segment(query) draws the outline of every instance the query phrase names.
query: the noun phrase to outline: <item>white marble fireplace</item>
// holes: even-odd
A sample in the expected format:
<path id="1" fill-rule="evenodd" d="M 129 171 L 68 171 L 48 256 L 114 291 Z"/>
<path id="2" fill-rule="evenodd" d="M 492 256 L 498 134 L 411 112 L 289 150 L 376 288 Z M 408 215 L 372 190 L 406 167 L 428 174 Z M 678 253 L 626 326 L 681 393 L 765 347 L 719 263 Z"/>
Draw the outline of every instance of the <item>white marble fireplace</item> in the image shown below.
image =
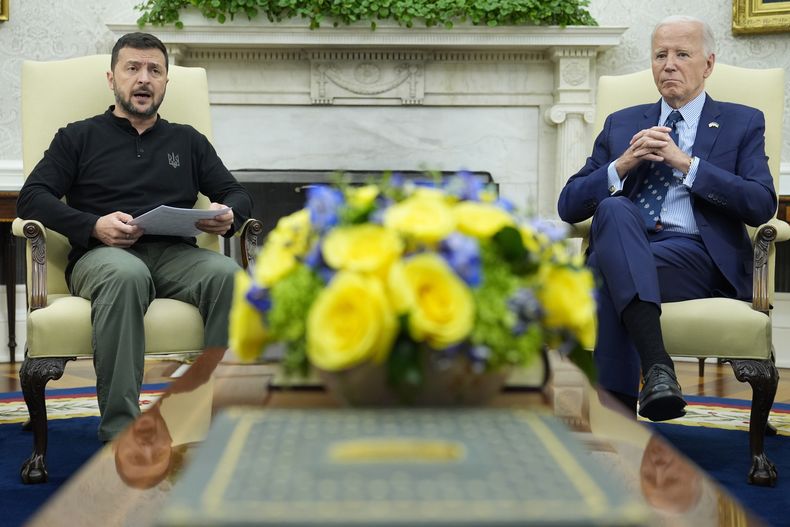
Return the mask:
<path id="1" fill-rule="evenodd" d="M 490 172 L 504 195 L 532 211 L 553 218 L 558 188 L 584 161 L 590 147 L 588 124 L 592 122 L 595 81 L 595 58 L 600 51 L 618 44 L 625 27 L 507 27 L 405 28 L 382 24 L 373 32 L 368 26 L 308 29 L 302 20 L 275 24 L 237 20 L 222 26 L 195 13 L 183 17 L 185 29 L 153 29 L 169 48 L 173 63 L 207 68 L 213 117 L 214 145 L 230 169 L 456 170 L 461 168 Z M 137 29 L 132 23 L 107 24 L 117 36 Z"/>

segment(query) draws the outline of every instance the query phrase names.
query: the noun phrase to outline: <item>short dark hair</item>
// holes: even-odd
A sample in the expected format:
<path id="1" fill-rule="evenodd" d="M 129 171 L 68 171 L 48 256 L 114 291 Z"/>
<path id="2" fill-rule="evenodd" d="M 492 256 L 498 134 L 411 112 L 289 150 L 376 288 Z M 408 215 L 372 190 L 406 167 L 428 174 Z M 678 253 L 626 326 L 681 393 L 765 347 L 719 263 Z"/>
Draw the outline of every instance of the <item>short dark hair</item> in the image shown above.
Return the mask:
<path id="1" fill-rule="evenodd" d="M 120 50 L 127 47 L 140 50 L 151 49 L 155 48 L 160 50 L 163 54 L 165 59 L 165 70 L 169 69 L 169 62 L 167 49 L 163 43 L 155 36 L 147 33 L 139 32 L 134 32 L 123 35 L 115 44 L 112 50 L 111 61 L 111 69 L 113 72 L 118 60 L 118 55 Z"/>

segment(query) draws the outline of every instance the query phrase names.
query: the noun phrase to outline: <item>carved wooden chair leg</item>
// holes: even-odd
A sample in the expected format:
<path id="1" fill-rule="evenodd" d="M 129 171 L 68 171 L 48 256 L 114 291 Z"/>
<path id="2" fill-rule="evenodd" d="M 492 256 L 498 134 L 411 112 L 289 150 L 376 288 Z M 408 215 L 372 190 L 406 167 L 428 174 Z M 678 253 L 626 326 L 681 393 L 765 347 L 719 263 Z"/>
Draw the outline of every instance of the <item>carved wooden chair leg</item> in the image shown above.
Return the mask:
<path id="1" fill-rule="evenodd" d="M 748 483 L 760 486 L 774 486 L 777 478 L 777 471 L 775 466 L 766 456 L 764 450 L 764 439 L 768 425 L 768 416 L 776 394 L 779 378 L 777 369 L 771 360 L 730 360 L 734 372 L 737 379 L 742 382 L 747 382 L 751 385 L 753 393 L 750 420 L 750 449 L 752 462 L 748 477 Z"/>
<path id="2" fill-rule="evenodd" d="M 705 358 L 698 358 L 698 375 L 700 378 L 704 377 L 705 362 Z"/>
<path id="3" fill-rule="evenodd" d="M 48 358 L 32 359 L 26 357 L 19 371 L 20 382 L 30 418 L 31 427 L 33 432 L 33 451 L 31 455 L 22 465 L 20 475 L 23 483 L 42 483 L 47 481 L 48 475 L 45 462 L 48 434 L 45 395 L 45 386 L 51 379 L 59 379 L 63 374 L 66 362 L 75 358 Z"/>

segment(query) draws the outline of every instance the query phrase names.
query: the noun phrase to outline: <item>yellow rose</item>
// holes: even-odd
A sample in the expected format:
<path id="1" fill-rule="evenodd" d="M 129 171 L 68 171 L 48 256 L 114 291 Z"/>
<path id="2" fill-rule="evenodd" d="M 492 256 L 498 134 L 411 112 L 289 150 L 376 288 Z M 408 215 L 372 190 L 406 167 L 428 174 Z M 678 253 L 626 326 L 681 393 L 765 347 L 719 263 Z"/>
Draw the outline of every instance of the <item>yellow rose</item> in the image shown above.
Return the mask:
<path id="1" fill-rule="evenodd" d="M 401 277 L 404 283 L 390 283 L 390 290 L 407 289 L 411 294 L 404 294 L 402 298 L 410 303 L 409 330 L 412 337 L 419 342 L 426 342 L 435 349 L 442 349 L 461 342 L 467 338 L 471 332 L 475 313 L 474 303 L 471 291 L 442 258 L 433 253 L 422 253 L 404 262 Z M 398 273 L 390 273 L 390 279 L 396 281 L 399 277 Z"/>
<path id="2" fill-rule="evenodd" d="M 423 199 L 438 199 L 447 202 L 456 201 L 456 197 L 448 194 L 441 188 L 421 185 L 417 185 L 412 193 L 412 197 Z"/>
<path id="3" fill-rule="evenodd" d="M 326 237 L 323 243 L 322 252 L 324 259 L 329 266 L 335 269 L 379 274 L 384 276 L 392 262 L 398 258 L 403 250 L 403 244 L 397 234 L 378 225 L 372 224 L 362 224 L 335 228 Z"/>
<path id="4" fill-rule="evenodd" d="M 447 237 L 456 228 L 456 221 L 451 209 L 441 193 L 433 192 L 429 189 L 425 189 L 420 192 L 388 208 L 384 217 L 384 225 L 400 233 L 410 239 L 422 243 L 433 244 Z"/>
<path id="5" fill-rule="evenodd" d="M 390 267 L 387 279 L 387 290 L 389 299 L 391 304 L 398 315 L 404 314 L 410 310 L 415 303 L 415 294 L 408 281 L 405 271 L 404 263 L 402 260 L 398 260 Z"/>
<path id="6" fill-rule="evenodd" d="M 301 256 L 305 254 L 309 247 L 309 241 L 311 229 L 310 214 L 307 209 L 302 209 L 294 213 L 279 219 L 276 226 L 269 234 L 267 239 L 267 243 L 276 244 L 288 249 L 291 253 L 297 256 Z"/>
<path id="7" fill-rule="evenodd" d="M 350 187 L 347 191 L 347 202 L 352 208 L 364 209 L 371 206 L 379 194 L 379 188 L 374 185 L 367 185 L 359 187 Z"/>
<path id="8" fill-rule="evenodd" d="M 270 287 L 290 272 L 296 265 L 297 261 L 293 253 L 285 246 L 270 239 L 263 247 L 256 260 L 254 275 L 256 283 L 263 287 Z"/>
<path id="9" fill-rule="evenodd" d="M 348 271 L 339 271 L 316 299 L 310 309 L 307 320 L 307 352 L 310 362 L 318 368 L 329 371 L 335 371 L 349 368 L 366 361 L 381 363 L 387 358 L 398 328 L 397 319 L 388 302 L 381 281 L 376 278 Z"/>
<path id="10" fill-rule="evenodd" d="M 523 245 L 529 253 L 540 253 L 540 243 L 539 239 L 538 234 L 534 229 L 528 226 L 522 225 L 518 227 L 519 229 Z"/>
<path id="11" fill-rule="evenodd" d="M 464 201 L 455 206 L 453 210 L 458 224 L 458 230 L 465 234 L 481 239 L 485 239 L 490 238 L 505 226 L 512 226 L 516 223 L 510 213 L 493 204 L 468 201 Z"/>
<path id="12" fill-rule="evenodd" d="M 596 330 L 596 308 L 593 295 L 594 287 L 594 281 L 591 271 L 584 269 L 575 269 L 563 266 L 545 266 L 541 273 L 541 286 L 538 292 L 538 298 L 545 311 L 545 321 L 548 327 L 557 328 L 565 328 L 571 331 L 585 348 L 591 349 L 595 346 Z"/>
<path id="13" fill-rule="evenodd" d="M 495 191 L 488 188 L 484 188 L 480 193 L 479 198 L 481 202 L 486 203 L 493 203 L 497 201 L 498 197 L 498 193 Z"/>
<path id="14" fill-rule="evenodd" d="M 546 253 L 547 258 L 559 265 L 570 265 L 575 259 L 569 251 L 569 249 L 564 243 L 553 243 L 547 246 Z"/>
<path id="15" fill-rule="evenodd" d="M 269 337 L 260 312 L 248 302 L 245 296 L 251 285 L 251 279 L 245 271 L 240 271 L 235 275 L 233 304 L 229 316 L 229 346 L 240 359 L 247 361 L 252 361 L 258 357 Z"/>

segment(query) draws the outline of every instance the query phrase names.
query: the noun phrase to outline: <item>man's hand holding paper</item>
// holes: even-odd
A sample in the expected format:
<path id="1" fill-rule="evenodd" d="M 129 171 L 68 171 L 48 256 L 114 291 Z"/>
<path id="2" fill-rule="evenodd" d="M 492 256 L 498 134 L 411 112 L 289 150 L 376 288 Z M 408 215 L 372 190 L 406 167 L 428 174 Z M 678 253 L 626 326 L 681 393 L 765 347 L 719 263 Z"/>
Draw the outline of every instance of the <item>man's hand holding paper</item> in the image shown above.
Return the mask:
<path id="1" fill-rule="evenodd" d="M 200 209 L 178 208 L 162 205 L 129 221 L 128 225 L 135 225 L 143 229 L 144 234 L 179 236 L 195 236 L 203 232 L 220 235 L 225 233 L 233 223 L 233 214 L 232 209 L 218 203 L 212 203 L 208 209 Z"/>
<path id="2" fill-rule="evenodd" d="M 212 234 L 223 235 L 230 229 L 233 224 L 234 219 L 233 210 L 220 203 L 212 202 L 208 210 L 212 210 L 223 211 L 212 218 L 199 220 L 196 225 L 201 231 Z"/>

